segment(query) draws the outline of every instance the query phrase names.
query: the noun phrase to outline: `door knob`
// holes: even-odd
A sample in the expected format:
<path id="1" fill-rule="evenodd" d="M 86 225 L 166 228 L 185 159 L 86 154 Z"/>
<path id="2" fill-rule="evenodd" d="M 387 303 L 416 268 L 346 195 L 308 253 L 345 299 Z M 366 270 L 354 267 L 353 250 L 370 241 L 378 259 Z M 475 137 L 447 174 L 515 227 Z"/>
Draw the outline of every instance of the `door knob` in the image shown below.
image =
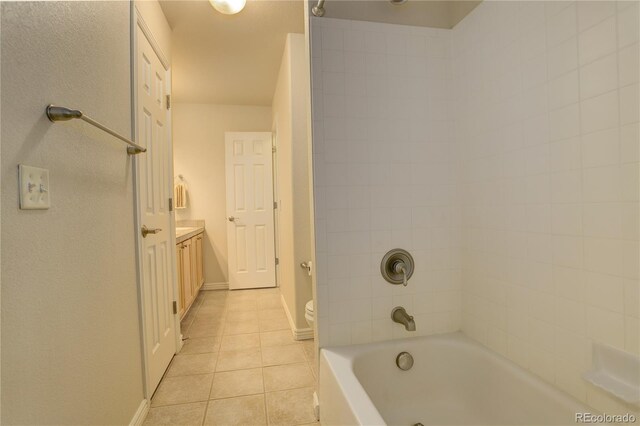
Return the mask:
<path id="1" fill-rule="evenodd" d="M 145 226 L 147 225 L 143 225 L 141 229 L 141 233 L 144 239 L 149 234 L 156 234 L 163 230 L 160 228 L 156 228 L 150 229 Z"/>
<path id="2" fill-rule="evenodd" d="M 237 218 L 236 218 L 233 216 L 229 216 L 228 219 L 229 222 L 235 222 Z"/>

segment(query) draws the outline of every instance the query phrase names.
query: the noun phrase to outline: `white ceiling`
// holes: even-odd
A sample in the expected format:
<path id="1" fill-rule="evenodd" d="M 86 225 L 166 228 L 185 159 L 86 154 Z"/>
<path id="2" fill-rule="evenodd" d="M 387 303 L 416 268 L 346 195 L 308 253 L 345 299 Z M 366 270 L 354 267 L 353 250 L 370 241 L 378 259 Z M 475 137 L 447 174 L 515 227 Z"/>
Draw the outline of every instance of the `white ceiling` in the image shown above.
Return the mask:
<path id="1" fill-rule="evenodd" d="M 161 6 L 172 30 L 172 95 L 174 102 L 206 103 L 244 105 L 271 105 L 287 33 L 304 33 L 303 2 L 286 0 L 248 0 L 245 9 L 236 15 L 224 15 L 213 9 L 208 1 L 163 1 Z"/>

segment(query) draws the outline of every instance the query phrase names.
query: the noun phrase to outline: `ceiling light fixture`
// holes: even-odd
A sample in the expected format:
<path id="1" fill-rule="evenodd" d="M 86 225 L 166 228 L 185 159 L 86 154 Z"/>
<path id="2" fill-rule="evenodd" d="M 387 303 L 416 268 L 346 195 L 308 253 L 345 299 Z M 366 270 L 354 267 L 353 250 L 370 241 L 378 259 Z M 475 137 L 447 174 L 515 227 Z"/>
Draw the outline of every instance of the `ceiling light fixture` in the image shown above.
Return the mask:
<path id="1" fill-rule="evenodd" d="M 211 4 L 218 12 L 229 15 L 235 14 L 240 12 L 244 8 L 246 4 L 246 0 L 209 0 Z"/>

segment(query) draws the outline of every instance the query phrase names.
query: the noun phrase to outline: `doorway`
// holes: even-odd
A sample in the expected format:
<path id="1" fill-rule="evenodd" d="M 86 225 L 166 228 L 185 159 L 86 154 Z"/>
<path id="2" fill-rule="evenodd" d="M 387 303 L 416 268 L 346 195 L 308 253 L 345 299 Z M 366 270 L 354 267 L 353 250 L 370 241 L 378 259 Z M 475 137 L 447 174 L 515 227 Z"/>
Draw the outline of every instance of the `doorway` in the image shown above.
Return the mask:
<path id="1" fill-rule="evenodd" d="M 276 287 L 276 269 L 274 218 L 273 169 L 272 158 L 272 134 L 265 132 L 227 132 L 225 136 L 226 180 L 227 235 L 229 259 L 229 289 L 234 290 L 254 288 Z"/>
<path id="2" fill-rule="evenodd" d="M 304 421 L 314 421 L 312 397 L 317 377 L 313 327 L 305 317 L 305 307 L 312 299 L 312 277 L 300 265 L 312 265 L 312 239 L 308 124 L 309 92 L 309 73 L 305 47 L 303 2 L 293 1 L 247 2 L 245 9 L 233 17 L 222 15 L 207 2 L 164 2 L 159 3 L 172 30 L 172 112 L 174 178 L 176 195 L 175 228 L 189 234 L 189 228 L 200 228 L 204 284 L 191 293 L 192 300 L 179 316 L 184 345 L 174 357 L 152 401 L 151 418 L 159 418 L 180 409 L 193 409 L 205 418 L 223 422 L 226 409 L 247 423 L 277 422 L 295 423 L 297 414 L 304 413 Z M 291 407 L 291 419 L 279 418 L 274 406 Z M 277 160 L 272 149 L 274 131 L 278 132 Z M 303 403 L 287 402 L 294 392 Z M 274 223 L 274 212 L 278 212 L 279 226 Z M 278 382 L 281 377 L 291 377 L 292 381 Z M 250 406 L 265 407 L 253 413 Z M 231 405 L 248 408 L 231 409 Z"/>

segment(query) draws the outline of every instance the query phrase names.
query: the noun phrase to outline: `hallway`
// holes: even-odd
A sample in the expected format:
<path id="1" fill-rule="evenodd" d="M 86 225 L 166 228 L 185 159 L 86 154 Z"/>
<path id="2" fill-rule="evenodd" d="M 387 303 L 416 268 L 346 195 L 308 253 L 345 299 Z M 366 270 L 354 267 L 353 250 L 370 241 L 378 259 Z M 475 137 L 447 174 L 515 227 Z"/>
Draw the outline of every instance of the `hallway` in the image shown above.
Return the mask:
<path id="1" fill-rule="evenodd" d="M 313 394 L 317 377 L 316 365 L 314 359 L 314 344 L 312 340 L 302 342 L 293 340 L 278 288 L 235 291 L 202 291 L 182 323 L 184 345 L 180 353 L 175 356 L 153 398 L 145 425 L 175 424 L 204 425 L 298 425 L 315 423 L 313 408 Z"/>

